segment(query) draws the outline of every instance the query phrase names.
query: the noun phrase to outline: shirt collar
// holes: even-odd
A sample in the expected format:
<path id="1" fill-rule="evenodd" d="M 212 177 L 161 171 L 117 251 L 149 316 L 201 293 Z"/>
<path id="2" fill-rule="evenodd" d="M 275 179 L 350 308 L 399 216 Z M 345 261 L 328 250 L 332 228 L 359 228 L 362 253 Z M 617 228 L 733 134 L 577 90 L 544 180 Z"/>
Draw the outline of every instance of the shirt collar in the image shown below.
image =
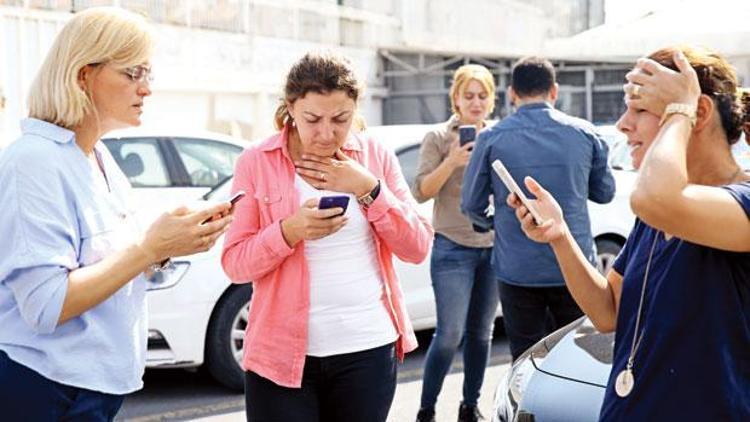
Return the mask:
<path id="1" fill-rule="evenodd" d="M 29 134 L 39 136 L 43 138 L 51 140 L 61 144 L 73 141 L 75 137 L 75 133 L 72 131 L 49 122 L 34 118 L 26 118 L 21 121 L 21 129 L 23 134 Z"/>
<path id="2" fill-rule="evenodd" d="M 548 102 L 544 101 L 545 102 L 537 102 L 523 105 L 517 108 L 517 111 L 526 110 L 539 109 L 546 108 L 551 109 L 552 107 Z"/>

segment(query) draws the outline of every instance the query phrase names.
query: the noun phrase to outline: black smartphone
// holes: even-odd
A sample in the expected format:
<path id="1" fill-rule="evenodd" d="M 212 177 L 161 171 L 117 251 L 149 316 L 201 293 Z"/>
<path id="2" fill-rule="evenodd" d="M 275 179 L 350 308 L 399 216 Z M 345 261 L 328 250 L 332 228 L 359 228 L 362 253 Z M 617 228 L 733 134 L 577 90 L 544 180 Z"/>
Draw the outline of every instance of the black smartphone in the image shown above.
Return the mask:
<path id="1" fill-rule="evenodd" d="M 341 213 L 336 216 L 344 214 L 348 206 L 349 200 L 350 200 L 349 196 L 343 195 L 336 195 L 332 196 L 324 196 L 320 198 L 318 208 L 319 209 L 341 208 L 343 209 L 342 213 Z"/>
<path id="2" fill-rule="evenodd" d="M 233 208 L 237 202 L 246 196 L 246 192 L 245 191 L 239 190 L 229 199 L 230 204 L 231 204 Z"/>
<path id="3" fill-rule="evenodd" d="M 236 203 L 246 196 L 246 192 L 241 190 L 235 193 L 228 201 L 230 202 L 232 209 L 231 207 L 232 211 Z M 202 222 L 201 224 L 204 224 L 210 222 L 214 219 L 215 216 L 211 216 Z"/>
<path id="4" fill-rule="evenodd" d="M 462 147 L 467 143 L 474 141 L 476 137 L 476 126 L 472 125 L 463 125 L 458 127 L 459 135 L 459 142 Z"/>

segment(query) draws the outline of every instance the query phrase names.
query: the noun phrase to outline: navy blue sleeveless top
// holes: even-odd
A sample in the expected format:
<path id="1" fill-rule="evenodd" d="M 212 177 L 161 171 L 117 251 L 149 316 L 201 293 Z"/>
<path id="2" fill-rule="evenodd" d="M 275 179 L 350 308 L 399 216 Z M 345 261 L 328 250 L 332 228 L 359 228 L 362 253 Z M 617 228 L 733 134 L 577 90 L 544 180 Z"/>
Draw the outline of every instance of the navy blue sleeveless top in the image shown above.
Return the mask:
<path id="1" fill-rule="evenodd" d="M 615 337 L 614 361 L 600 416 L 601 421 L 634 421 L 657 420 L 694 421 L 750 421 L 750 253 L 730 252 L 694 244 L 674 237 L 666 240 L 662 233 L 637 220 L 625 246 L 614 264 L 615 271 L 624 276 Z M 635 383 L 628 397 L 621 398 L 614 391 L 614 380 L 625 367 L 631 350 L 646 264 L 655 237 L 656 243 L 646 288 L 640 327 L 643 337 L 636 353 L 633 368 Z M 740 203 L 750 219 L 750 181 L 724 187 Z"/>

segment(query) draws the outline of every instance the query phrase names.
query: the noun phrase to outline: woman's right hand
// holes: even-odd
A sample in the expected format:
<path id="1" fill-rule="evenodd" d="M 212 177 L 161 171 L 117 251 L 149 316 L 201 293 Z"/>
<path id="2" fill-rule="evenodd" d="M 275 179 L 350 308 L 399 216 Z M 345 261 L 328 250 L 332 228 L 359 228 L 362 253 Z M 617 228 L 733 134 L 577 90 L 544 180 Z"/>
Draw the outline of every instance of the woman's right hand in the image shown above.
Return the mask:
<path id="1" fill-rule="evenodd" d="M 466 166 L 470 160 L 471 154 L 471 150 L 474 146 L 474 142 L 469 142 L 461 146 L 459 141 L 455 139 L 451 144 L 448 156 L 445 159 L 454 169 Z"/>
<path id="2" fill-rule="evenodd" d="M 146 232 L 139 246 L 149 257 L 154 263 L 163 262 L 166 258 L 188 255 L 209 250 L 220 236 L 227 230 L 233 218 L 231 214 L 231 205 L 226 201 L 197 211 L 192 211 L 184 206 L 163 214 L 153 222 Z"/>
<path id="3" fill-rule="evenodd" d="M 524 180 L 525 184 L 530 191 L 537 199 L 531 201 L 536 210 L 545 221 L 540 225 L 537 225 L 527 208 L 514 193 L 510 193 L 507 198 L 507 204 L 515 210 L 515 215 L 521 224 L 521 228 L 529 239 L 541 243 L 549 243 L 562 238 L 568 230 L 567 226 L 564 220 L 561 208 L 553 196 L 540 185 L 532 178 L 527 176 Z"/>
<path id="4" fill-rule="evenodd" d="M 318 199 L 312 198 L 308 200 L 290 217 L 282 221 L 281 225 L 283 235 L 290 247 L 294 247 L 300 240 L 313 240 L 325 237 L 340 230 L 347 223 L 348 218 L 343 215 L 337 215 L 342 212 L 342 208 L 318 209 Z"/>

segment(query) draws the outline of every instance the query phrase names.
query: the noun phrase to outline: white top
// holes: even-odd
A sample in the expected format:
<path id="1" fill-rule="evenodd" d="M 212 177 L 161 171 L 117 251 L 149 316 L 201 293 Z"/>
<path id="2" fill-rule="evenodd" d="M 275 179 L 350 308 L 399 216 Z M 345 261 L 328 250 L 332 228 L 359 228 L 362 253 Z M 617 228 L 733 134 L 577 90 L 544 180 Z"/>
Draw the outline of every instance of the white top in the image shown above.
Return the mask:
<path id="1" fill-rule="evenodd" d="M 303 242 L 310 275 L 310 302 L 307 355 L 321 357 L 361 351 L 381 346 L 396 341 L 398 335 L 383 299 L 385 292 L 379 268 L 376 250 L 370 226 L 353 195 L 315 189 L 296 174 L 294 183 L 300 194 L 300 204 L 310 199 L 330 195 L 346 195 L 351 198 L 345 214 L 349 221 L 337 232 L 323 238 Z"/>

